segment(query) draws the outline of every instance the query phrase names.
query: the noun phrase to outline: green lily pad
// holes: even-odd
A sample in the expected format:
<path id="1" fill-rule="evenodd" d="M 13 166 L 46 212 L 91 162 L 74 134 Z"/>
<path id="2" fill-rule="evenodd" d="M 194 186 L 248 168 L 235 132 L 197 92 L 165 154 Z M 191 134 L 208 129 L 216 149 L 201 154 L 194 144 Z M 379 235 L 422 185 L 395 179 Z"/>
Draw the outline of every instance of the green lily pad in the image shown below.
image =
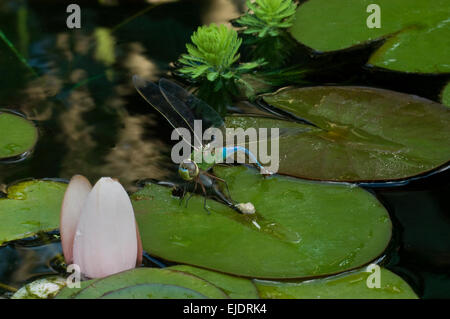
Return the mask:
<path id="1" fill-rule="evenodd" d="M 161 284 L 142 284 L 134 286 L 128 287 L 106 293 L 99 299 L 207 299 L 207 297 L 194 290 L 178 286 L 173 285 Z"/>
<path id="2" fill-rule="evenodd" d="M 229 298 L 223 291 L 207 281 L 193 275 L 179 271 L 166 269 L 150 268 L 137 268 L 106 277 L 101 279 L 93 280 L 87 285 L 73 293 L 67 293 L 68 287 L 64 288 L 56 297 L 58 299 L 66 297 L 70 298 L 83 299 L 110 298 L 112 296 L 123 298 L 175 298 L 185 297 L 196 298 Z"/>
<path id="3" fill-rule="evenodd" d="M 79 292 L 85 288 L 99 279 L 91 279 L 93 280 L 89 280 L 81 281 L 79 282 L 80 286 L 79 288 L 73 287 L 70 288 L 66 286 L 61 289 L 57 294 L 54 299 L 67 299 L 75 297 Z"/>
<path id="4" fill-rule="evenodd" d="M 232 276 L 225 274 L 200 268 L 190 266 L 186 265 L 177 265 L 166 268 L 169 269 L 181 271 L 192 274 L 210 282 L 216 286 L 222 289 L 230 298 L 237 299 L 258 299 L 259 297 L 258 293 L 254 284 L 249 279 Z"/>
<path id="5" fill-rule="evenodd" d="M 310 179 L 336 181 L 375 181 L 398 180 L 425 173 L 444 165 L 450 160 L 450 110 L 440 104 L 414 96 L 380 89 L 357 87 L 337 87 L 330 86 L 304 88 L 284 89 L 274 94 L 263 96 L 264 101 L 273 106 L 312 123 L 317 126 L 297 124 L 285 121 L 244 116 L 228 117 L 226 121 L 227 127 L 241 127 L 245 129 L 249 127 L 278 127 L 282 135 L 284 128 L 291 128 L 292 133 L 282 136 L 279 141 L 279 173 Z"/>
<path id="6" fill-rule="evenodd" d="M 380 285 L 378 289 L 376 286 L 366 284 L 368 280 L 372 283 L 370 276 L 373 271 L 369 272 L 364 268 L 351 272 L 324 278 L 305 281 L 291 282 L 274 282 L 258 280 L 254 280 L 259 292 L 261 298 L 268 299 L 417 299 L 416 295 L 409 285 L 400 277 L 386 269 L 380 267 Z"/>
<path id="7" fill-rule="evenodd" d="M 441 100 L 443 104 L 449 107 L 450 107 L 450 81 L 444 88 L 441 94 Z"/>
<path id="8" fill-rule="evenodd" d="M 0 244 L 9 241 L 24 238 L 35 234 L 42 231 L 50 231 L 58 228 L 62 201 L 67 184 L 53 181 L 39 180 L 30 180 L 10 186 L 7 190 L 7 197 L 0 199 Z"/>
<path id="9" fill-rule="evenodd" d="M 258 278 L 297 278 L 337 273 L 363 265 L 382 253 L 390 240 L 391 224 L 387 211 L 371 194 L 360 188 L 348 185 L 340 185 L 307 181 L 281 176 L 262 177 L 256 170 L 243 167 L 215 167 L 215 173 L 227 181 L 233 198 L 238 202 L 252 202 L 256 208 L 256 216 L 243 215 L 213 200 L 207 202 L 210 215 L 203 209 L 203 197 L 195 196 L 189 201 L 187 208 L 179 204 L 179 198 L 172 196 L 170 188 L 151 184 L 131 196 L 143 243 L 144 249 L 152 254 L 166 259 L 237 275 Z"/>
<path id="10" fill-rule="evenodd" d="M 33 123 L 20 116 L 10 113 L 0 112 L 0 159 L 15 157 L 23 154 L 31 150 L 37 142 L 38 134 L 37 129 Z"/>
<path id="11" fill-rule="evenodd" d="M 448 0 L 436 0 L 432 2 L 420 0 L 379 0 L 375 2 L 370 0 L 346 0 L 343 4 L 342 0 L 309 0 L 298 7 L 291 33 L 298 41 L 319 52 L 327 52 L 345 49 L 364 44 L 375 40 L 386 39 L 382 46 L 376 50 L 369 60 L 372 65 L 396 71 L 420 73 L 450 73 L 450 65 L 448 55 L 450 51 L 450 21 L 449 16 L 450 4 Z M 368 28 L 366 21 L 371 14 L 367 12 L 367 7 L 373 3 L 380 5 L 381 28 Z"/>

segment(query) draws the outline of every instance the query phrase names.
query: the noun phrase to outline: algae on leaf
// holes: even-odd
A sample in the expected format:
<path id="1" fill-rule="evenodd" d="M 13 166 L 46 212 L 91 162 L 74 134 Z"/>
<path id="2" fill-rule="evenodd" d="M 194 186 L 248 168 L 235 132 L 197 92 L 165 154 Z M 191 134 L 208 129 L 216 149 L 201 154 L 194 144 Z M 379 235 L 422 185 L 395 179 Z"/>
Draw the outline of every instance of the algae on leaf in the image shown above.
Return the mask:
<path id="1" fill-rule="evenodd" d="M 450 62 L 448 52 L 450 52 L 450 20 L 449 16 L 450 8 L 450 2 L 446 0 L 425 1 L 421 0 L 379 0 L 375 2 L 371 0 L 308 0 L 297 8 L 294 24 L 290 33 L 300 42 L 316 51 L 327 52 L 346 49 L 376 40 L 386 40 L 375 52 L 369 60 L 369 64 L 391 70 L 416 73 L 450 73 Z M 380 8 L 381 28 L 368 28 L 366 20 L 371 14 L 366 8 L 373 3 L 377 4 Z"/>
<path id="2" fill-rule="evenodd" d="M 66 279 L 62 277 L 58 276 L 52 276 L 39 279 L 27 284 L 19 289 L 10 299 L 46 299 L 53 298 L 66 284 Z"/>
<path id="3" fill-rule="evenodd" d="M 236 202 L 252 202 L 256 208 L 256 214 L 251 216 L 242 215 L 226 206 L 212 200 L 207 200 L 209 215 L 203 207 L 203 197 L 193 196 L 186 207 L 180 205 L 179 198 L 173 196 L 170 188 L 151 184 L 131 196 L 144 247 L 151 254 L 166 259 L 236 275 L 257 278 L 297 278 L 333 274 L 361 266 L 381 254 L 390 240 L 392 226 L 386 209 L 368 192 L 355 186 L 306 181 L 282 176 L 263 177 L 254 169 L 242 167 L 214 167 L 214 173 L 227 181 L 232 197 Z"/>

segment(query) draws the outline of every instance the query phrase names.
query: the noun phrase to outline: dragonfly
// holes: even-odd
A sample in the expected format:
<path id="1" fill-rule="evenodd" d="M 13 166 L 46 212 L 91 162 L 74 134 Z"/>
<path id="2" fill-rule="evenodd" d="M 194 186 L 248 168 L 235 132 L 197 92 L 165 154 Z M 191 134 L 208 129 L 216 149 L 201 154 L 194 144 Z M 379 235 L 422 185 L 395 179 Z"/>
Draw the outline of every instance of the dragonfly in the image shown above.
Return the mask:
<path id="1" fill-rule="evenodd" d="M 162 78 L 159 80 L 158 84 L 145 80 L 134 74 L 133 81 L 134 85 L 138 93 L 155 109 L 163 116 L 178 133 L 181 137 L 183 135 L 180 129 L 188 129 L 194 138 L 193 145 L 190 141 L 184 140 L 190 145 L 193 150 L 189 158 L 184 159 L 179 165 L 178 172 L 181 178 L 188 182 L 195 182 L 194 190 L 191 194 L 187 201 L 197 189 L 197 184 L 201 187 L 205 198 L 204 205 L 205 210 L 209 211 L 206 206 L 206 202 L 207 192 L 205 187 L 212 187 L 214 183 L 213 180 L 223 183 L 228 192 L 229 200 L 219 193 L 219 197 L 229 205 L 240 213 L 249 214 L 255 213 L 251 203 L 243 204 L 234 204 L 229 191 L 226 181 L 214 175 L 209 172 L 216 163 L 214 159 L 206 161 L 195 161 L 196 158 L 205 158 L 202 156 L 196 156 L 205 154 L 207 150 L 210 150 L 213 140 L 206 142 L 194 130 L 194 121 L 199 119 L 202 120 L 202 125 L 205 129 L 213 127 L 225 132 L 225 125 L 223 119 L 212 107 L 172 81 Z M 219 147 L 219 153 L 223 160 L 238 152 L 242 152 L 252 160 L 264 175 L 272 175 L 258 161 L 255 155 L 246 148 L 238 145 Z"/>

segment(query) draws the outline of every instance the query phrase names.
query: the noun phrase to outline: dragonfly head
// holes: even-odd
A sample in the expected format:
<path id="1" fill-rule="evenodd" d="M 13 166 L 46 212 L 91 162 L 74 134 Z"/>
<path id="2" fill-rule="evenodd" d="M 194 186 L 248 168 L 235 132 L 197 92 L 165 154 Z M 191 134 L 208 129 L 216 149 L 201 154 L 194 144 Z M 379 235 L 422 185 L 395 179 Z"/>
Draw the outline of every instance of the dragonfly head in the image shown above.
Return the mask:
<path id="1" fill-rule="evenodd" d="M 180 163 L 178 171 L 180 175 L 184 180 L 189 181 L 193 180 L 195 178 L 199 175 L 199 170 L 198 166 L 193 160 L 189 159 L 185 159 Z"/>

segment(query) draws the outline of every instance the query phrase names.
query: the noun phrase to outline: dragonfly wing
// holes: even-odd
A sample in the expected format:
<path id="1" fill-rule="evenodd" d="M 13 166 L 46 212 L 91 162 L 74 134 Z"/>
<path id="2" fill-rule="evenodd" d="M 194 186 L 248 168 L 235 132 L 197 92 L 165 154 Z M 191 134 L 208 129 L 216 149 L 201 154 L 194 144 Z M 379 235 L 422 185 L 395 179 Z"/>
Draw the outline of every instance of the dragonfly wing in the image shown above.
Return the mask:
<path id="1" fill-rule="evenodd" d="M 190 112 L 189 113 L 193 115 L 193 119 L 198 120 L 202 120 L 204 129 L 211 127 L 222 128 L 224 127 L 224 122 L 221 116 L 209 105 L 196 97 L 177 84 L 162 77 L 159 82 L 161 90 L 170 103 L 175 98 L 173 105 L 182 116 L 188 119 L 183 112 L 187 112 L 185 108 L 178 108 L 176 104 L 180 102 L 188 106 Z"/>
<path id="2" fill-rule="evenodd" d="M 195 117 L 193 112 L 190 106 L 186 102 L 186 96 L 191 95 L 186 90 L 174 83 L 168 80 L 161 78 L 159 82 L 159 88 L 166 101 L 184 122 L 183 125 L 189 128 L 193 135 L 195 140 L 196 145 L 202 146 L 203 144 L 202 136 L 198 136 L 204 132 L 198 132 L 198 135 L 195 130 L 194 121 L 199 118 Z"/>
<path id="3" fill-rule="evenodd" d="M 161 91 L 159 86 L 151 82 L 147 81 L 136 75 L 133 75 L 133 82 L 138 93 L 154 108 L 165 117 L 168 122 L 176 129 L 181 136 L 183 136 L 178 128 L 188 128 L 193 134 L 193 129 L 188 125 L 186 124 L 186 120 L 182 117 L 178 111 L 172 107 L 172 106 L 167 100 Z M 190 144 L 192 147 L 192 143 L 183 139 Z M 186 105 L 185 108 L 189 111 L 188 107 Z"/>

